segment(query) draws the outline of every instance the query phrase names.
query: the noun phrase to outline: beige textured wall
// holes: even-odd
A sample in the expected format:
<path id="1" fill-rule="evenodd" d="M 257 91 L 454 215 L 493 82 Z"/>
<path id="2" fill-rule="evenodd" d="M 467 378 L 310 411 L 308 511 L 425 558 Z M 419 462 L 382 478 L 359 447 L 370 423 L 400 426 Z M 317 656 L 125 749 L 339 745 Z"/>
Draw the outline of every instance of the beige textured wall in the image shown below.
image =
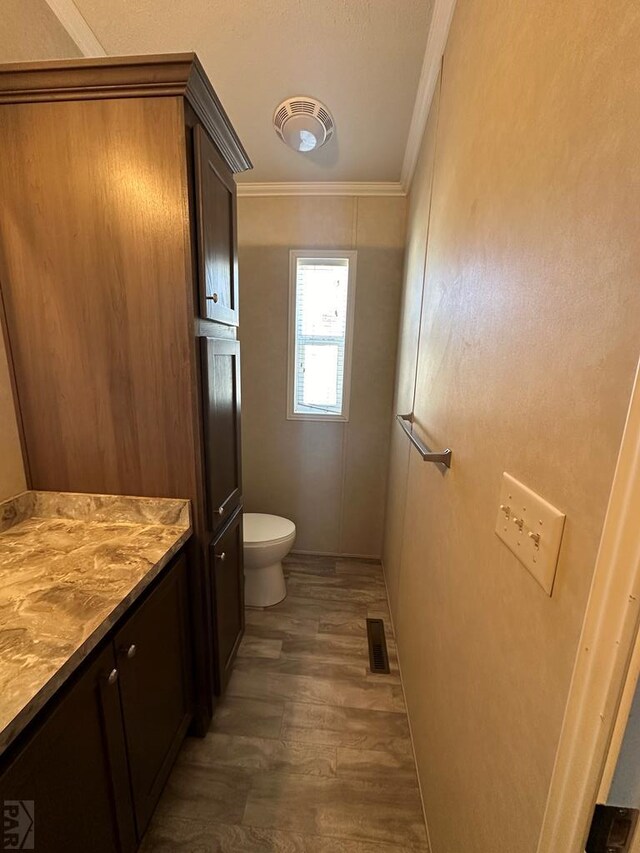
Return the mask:
<path id="1" fill-rule="evenodd" d="M 409 248 L 397 395 L 402 403 L 409 398 L 422 282 L 420 258 L 429 231 L 415 401 L 417 423 L 434 447 L 452 446 L 453 467 L 445 476 L 393 438 L 385 559 L 403 674 L 434 853 L 534 853 L 598 543 L 640 345 L 640 242 L 638 238 L 640 91 L 640 10 L 621 0 L 557 3 L 552 0 L 458 0 L 444 60 L 440 99 L 432 114 L 410 200 Z M 508 471 L 568 513 L 553 598 L 548 597 L 493 533 L 502 471 Z M 432 134 L 436 141 L 432 208 L 427 217 Z"/>
<path id="2" fill-rule="evenodd" d="M 390 441 L 390 458 L 383 546 L 383 561 L 387 578 L 387 587 L 393 613 L 397 600 L 405 532 L 404 527 L 408 470 L 411 447 L 398 424 L 393 421 L 393 414 L 413 412 L 414 405 L 415 381 L 418 351 L 429 216 L 432 195 L 431 191 L 434 167 L 440 80 L 438 80 L 422 142 L 412 184 L 413 190 L 409 195 L 407 213 L 407 233 L 395 388 Z"/>
<path id="3" fill-rule="evenodd" d="M 80 51 L 57 19 L 45 0 L 2 0 L 2 27 L 0 31 L 0 62 L 12 62 L 71 57 L 80 55 Z"/>
<path id="4" fill-rule="evenodd" d="M 311 551 L 379 556 L 381 552 L 398 318 L 403 259 L 405 198 L 286 197 L 282 198 L 241 198 L 238 205 L 243 397 L 243 474 L 246 509 L 283 515 L 294 520 L 298 531 L 296 548 Z M 286 420 L 289 250 L 295 248 L 338 248 L 358 250 L 350 415 L 348 424 Z"/>
<path id="5" fill-rule="evenodd" d="M 2 25 L 0 29 L 0 63 L 75 56 L 80 53 L 44 0 L 2 0 Z M 25 489 L 25 477 L 17 430 L 15 414 L 4 345 L 0 335 L 0 500 Z"/>

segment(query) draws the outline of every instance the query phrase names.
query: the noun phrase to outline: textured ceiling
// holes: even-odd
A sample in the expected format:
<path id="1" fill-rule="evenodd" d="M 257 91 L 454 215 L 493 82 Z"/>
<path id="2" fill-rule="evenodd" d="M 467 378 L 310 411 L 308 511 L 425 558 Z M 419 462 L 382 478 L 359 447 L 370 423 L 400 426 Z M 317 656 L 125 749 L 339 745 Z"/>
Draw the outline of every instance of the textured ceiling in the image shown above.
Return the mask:
<path id="1" fill-rule="evenodd" d="M 74 0 L 108 54 L 128 54 L 196 50 L 254 164 L 254 170 L 238 178 L 250 181 L 398 181 L 426 43 L 433 0 L 109 0 Z M 274 108 L 284 98 L 300 94 L 315 96 L 326 103 L 333 113 L 338 128 L 333 140 L 317 152 L 306 156 L 288 149 L 276 136 L 271 124 Z"/>

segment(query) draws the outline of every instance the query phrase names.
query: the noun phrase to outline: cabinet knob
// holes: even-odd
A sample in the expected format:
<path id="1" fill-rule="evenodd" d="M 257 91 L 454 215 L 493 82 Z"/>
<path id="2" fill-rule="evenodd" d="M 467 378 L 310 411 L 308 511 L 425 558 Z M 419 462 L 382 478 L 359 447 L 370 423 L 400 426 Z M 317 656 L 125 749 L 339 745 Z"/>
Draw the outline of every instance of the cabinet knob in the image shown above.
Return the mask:
<path id="1" fill-rule="evenodd" d="M 219 298 L 218 293 L 215 293 L 214 291 L 212 298 L 214 303 L 217 303 Z"/>
<path id="2" fill-rule="evenodd" d="M 227 553 L 223 552 L 216 556 L 219 561 L 224 562 L 226 558 L 226 554 Z"/>
<path id="3" fill-rule="evenodd" d="M 114 667 L 109 674 L 107 680 L 107 681 L 109 685 L 113 685 L 117 682 L 118 678 L 118 670 Z"/>
<path id="4" fill-rule="evenodd" d="M 224 507 L 223 505 L 219 507 L 217 511 L 218 515 L 221 516 L 224 514 Z"/>
<path id="5" fill-rule="evenodd" d="M 137 650 L 136 645 L 132 643 L 126 650 L 126 655 L 128 659 L 132 659 L 136 654 Z"/>

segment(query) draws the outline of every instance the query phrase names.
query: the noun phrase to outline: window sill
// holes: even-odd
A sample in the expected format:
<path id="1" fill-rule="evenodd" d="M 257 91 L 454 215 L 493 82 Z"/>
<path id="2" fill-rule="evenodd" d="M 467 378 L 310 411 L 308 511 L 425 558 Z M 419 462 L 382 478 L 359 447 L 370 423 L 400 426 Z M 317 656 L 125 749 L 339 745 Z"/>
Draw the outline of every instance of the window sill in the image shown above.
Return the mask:
<path id="1" fill-rule="evenodd" d="M 346 423 L 349 419 L 347 415 L 337 415 L 329 414 L 325 415 L 319 414 L 312 414 L 300 413 L 302 414 L 287 413 L 286 419 L 293 421 L 309 421 L 342 423 Z"/>

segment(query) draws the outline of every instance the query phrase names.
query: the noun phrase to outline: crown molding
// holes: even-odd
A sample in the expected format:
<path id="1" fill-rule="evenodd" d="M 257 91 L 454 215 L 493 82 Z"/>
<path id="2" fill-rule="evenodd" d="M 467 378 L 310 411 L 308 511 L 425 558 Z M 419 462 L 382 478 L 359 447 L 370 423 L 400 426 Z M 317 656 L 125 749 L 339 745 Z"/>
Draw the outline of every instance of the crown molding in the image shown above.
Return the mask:
<path id="1" fill-rule="evenodd" d="M 408 192 L 415 168 L 437 80 L 453 14 L 456 0 L 435 0 L 415 102 L 405 149 L 400 182 L 348 183 L 339 182 L 331 183 L 310 182 L 306 183 L 246 183 L 238 185 L 238 195 L 248 197 L 312 195 L 365 196 L 403 196 Z M 84 56 L 107 56 L 106 51 L 72 0 L 45 0 L 50 8 Z"/>
<path id="2" fill-rule="evenodd" d="M 0 104 L 60 101 L 94 100 L 120 98 L 181 96 L 187 99 L 232 172 L 236 173 L 251 168 L 251 163 L 195 53 L 113 57 L 88 57 L 42 62 L 14 63 L 0 66 Z"/>
<path id="3" fill-rule="evenodd" d="M 107 56 L 106 51 L 75 4 L 72 0 L 45 0 L 48 5 L 61 24 L 84 56 L 90 57 Z"/>
<path id="4" fill-rule="evenodd" d="M 408 192 L 415 169 L 440 69 L 455 6 L 456 0 L 435 0 L 416 97 L 405 150 L 400 182 L 406 192 Z"/>
<path id="5" fill-rule="evenodd" d="M 196 54 L 194 52 L 191 72 L 185 94 L 195 111 L 214 141 L 227 164 L 234 173 L 245 171 L 251 169 L 253 165 L 222 105 Z"/>
<path id="6" fill-rule="evenodd" d="M 238 182 L 237 187 L 237 193 L 239 197 L 308 196 L 395 197 L 402 197 L 406 195 L 404 188 L 399 182 L 277 182 L 264 183 Z"/>

